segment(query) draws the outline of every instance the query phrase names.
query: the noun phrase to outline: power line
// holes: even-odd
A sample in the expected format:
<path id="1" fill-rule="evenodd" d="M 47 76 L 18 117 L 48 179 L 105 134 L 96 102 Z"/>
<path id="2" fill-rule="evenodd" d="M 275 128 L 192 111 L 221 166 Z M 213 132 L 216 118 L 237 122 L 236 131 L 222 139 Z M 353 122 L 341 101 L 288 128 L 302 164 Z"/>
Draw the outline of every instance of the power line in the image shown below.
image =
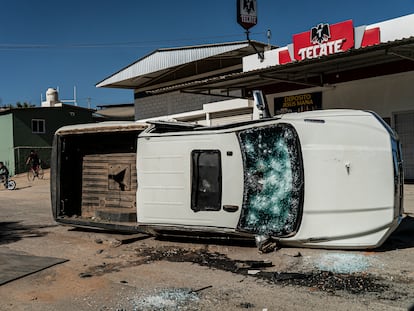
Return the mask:
<path id="1" fill-rule="evenodd" d="M 43 44 L 32 43 L 28 44 L 22 44 L 6 43 L 0 44 L 0 50 L 8 50 L 51 49 L 83 49 L 106 48 L 138 48 L 159 47 L 160 45 L 171 44 L 177 44 L 183 42 L 195 41 L 220 39 L 231 38 L 244 38 L 244 33 L 240 33 L 236 34 L 232 34 L 217 36 L 196 37 L 171 39 L 155 40 L 142 41 L 120 42 L 98 43 L 71 43 L 53 44 L 49 43 Z M 266 32 L 256 32 L 258 33 L 253 33 L 253 35 L 262 35 Z"/>

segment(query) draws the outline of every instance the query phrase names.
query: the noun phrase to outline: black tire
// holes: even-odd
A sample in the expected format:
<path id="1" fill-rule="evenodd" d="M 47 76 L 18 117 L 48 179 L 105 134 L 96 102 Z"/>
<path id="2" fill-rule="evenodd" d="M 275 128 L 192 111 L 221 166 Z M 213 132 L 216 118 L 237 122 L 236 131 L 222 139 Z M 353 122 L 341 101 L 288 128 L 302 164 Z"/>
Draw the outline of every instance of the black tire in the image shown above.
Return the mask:
<path id="1" fill-rule="evenodd" d="M 7 189 L 10 190 L 14 190 L 16 187 L 16 182 L 14 180 L 10 180 L 9 178 L 7 185 Z"/>

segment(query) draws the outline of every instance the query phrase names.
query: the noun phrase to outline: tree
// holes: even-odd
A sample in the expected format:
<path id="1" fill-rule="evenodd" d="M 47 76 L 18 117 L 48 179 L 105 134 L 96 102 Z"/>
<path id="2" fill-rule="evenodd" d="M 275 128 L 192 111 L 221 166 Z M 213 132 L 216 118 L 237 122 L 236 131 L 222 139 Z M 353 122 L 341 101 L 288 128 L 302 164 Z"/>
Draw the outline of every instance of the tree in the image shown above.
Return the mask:
<path id="1" fill-rule="evenodd" d="M 3 106 L 3 108 L 9 108 L 11 109 L 16 107 L 17 108 L 31 108 L 36 106 L 34 105 L 29 102 L 25 102 L 21 103 L 19 100 L 15 105 L 11 104 Z"/>

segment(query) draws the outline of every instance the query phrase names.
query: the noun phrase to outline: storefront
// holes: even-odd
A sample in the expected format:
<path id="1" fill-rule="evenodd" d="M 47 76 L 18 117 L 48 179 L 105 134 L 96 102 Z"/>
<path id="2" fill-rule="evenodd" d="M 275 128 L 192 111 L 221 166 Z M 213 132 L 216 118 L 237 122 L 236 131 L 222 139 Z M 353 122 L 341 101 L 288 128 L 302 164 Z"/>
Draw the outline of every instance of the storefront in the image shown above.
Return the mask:
<path id="1" fill-rule="evenodd" d="M 185 85 L 177 84 L 169 90 L 201 93 L 211 90 L 225 92 L 226 90 L 239 88 L 248 98 L 254 89 L 261 89 L 266 95 L 270 110 L 274 115 L 290 112 L 298 112 L 319 109 L 358 109 L 375 111 L 379 115 L 398 132 L 403 145 L 404 166 L 406 180 L 414 180 L 414 14 L 405 16 L 371 25 L 355 27 L 351 20 L 331 25 L 322 23 L 302 33 L 293 35 L 292 44 L 264 52 L 263 60 L 255 54 L 243 57 L 243 72 L 203 81 L 194 81 Z"/>
<path id="2" fill-rule="evenodd" d="M 280 113 L 305 111 L 319 109 L 359 109 L 375 111 L 388 123 L 397 130 L 403 145 L 404 166 L 406 179 L 414 180 L 414 14 L 364 26 L 355 26 L 352 20 L 343 21 L 335 24 L 319 24 L 301 33 L 293 35 L 291 44 L 283 47 L 275 48 L 255 42 L 249 42 L 263 51 L 264 58 L 259 58 L 253 49 L 247 47 L 246 42 L 157 51 L 115 74 L 97 85 L 104 87 L 118 87 L 134 89 L 135 99 L 135 119 L 167 117 L 187 121 L 210 125 L 246 120 L 254 117 L 253 105 L 248 99 L 252 99 L 252 90 L 261 89 L 266 96 L 270 112 L 275 115 Z M 182 55 L 189 53 L 201 52 L 206 58 L 200 59 L 194 57 L 187 63 L 173 63 L 161 68 L 156 67 L 167 54 Z M 214 71 L 208 65 L 213 60 L 223 65 L 223 56 L 227 53 L 235 58 L 225 67 L 218 66 Z M 138 74 L 140 66 L 144 64 L 154 69 L 150 73 L 144 72 Z M 207 69 L 202 74 L 185 69 L 193 67 Z M 181 80 L 176 78 L 177 69 L 183 71 Z M 234 106 L 234 98 L 245 101 Z M 154 112 L 144 117 L 145 110 Z"/>
<path id="3" fill-rule="evenodd" d="M 335 109 L 339 108 L 371 110 L 376 112 L 398 132 L 403 145 L 404 166 L 406 179 L 414 181 L 414 39 L 414 14 L 367 26 L 355 27 L 350 20 L 331 25 L 327 24 L 319 24 L 307 31 L 293 36 L 292 44 L 265 53 L 265 62 L 259 62 L 255 56 L 246 56 L 243 63 L 245 73 L 273 67 L 277 75 L 263 73 L 261 77 L 281 78 L 276 85 L 263 85 L 263 89 L 267 91 L 269 101 L 275 114 L 321 109 Z M 278 69 L 286 67 L 285 71 Z M 274 93 L 272 89 L 280 90 Z M 296 70 L 289 70 L 290 66 Z"/>

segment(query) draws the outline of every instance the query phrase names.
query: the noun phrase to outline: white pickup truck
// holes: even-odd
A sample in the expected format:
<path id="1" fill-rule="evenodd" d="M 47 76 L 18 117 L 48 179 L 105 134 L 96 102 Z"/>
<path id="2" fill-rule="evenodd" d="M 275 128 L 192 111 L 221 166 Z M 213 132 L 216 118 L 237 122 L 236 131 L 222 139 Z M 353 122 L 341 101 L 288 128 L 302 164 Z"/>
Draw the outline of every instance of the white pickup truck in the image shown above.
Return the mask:
<path id="1" fill-rule="evenodd" d="M 313 112 L 293 113 L 259 120 L 216 127 L 206 127 L 177 122 L 127 123 L 105 123 L 63 127 L 56 132 L 52 155 L 52 208 L 56 222 L 73 226 L 92 227 L 170 235 L 238 237 L 264 237 L 285 245 L 330 248 L 374 248 L 380 246 L 399 223 L 403 212 L 403 177 L 400 145 L 395 133 L 375 113 L 355 110 L 322 110 Z"/>

